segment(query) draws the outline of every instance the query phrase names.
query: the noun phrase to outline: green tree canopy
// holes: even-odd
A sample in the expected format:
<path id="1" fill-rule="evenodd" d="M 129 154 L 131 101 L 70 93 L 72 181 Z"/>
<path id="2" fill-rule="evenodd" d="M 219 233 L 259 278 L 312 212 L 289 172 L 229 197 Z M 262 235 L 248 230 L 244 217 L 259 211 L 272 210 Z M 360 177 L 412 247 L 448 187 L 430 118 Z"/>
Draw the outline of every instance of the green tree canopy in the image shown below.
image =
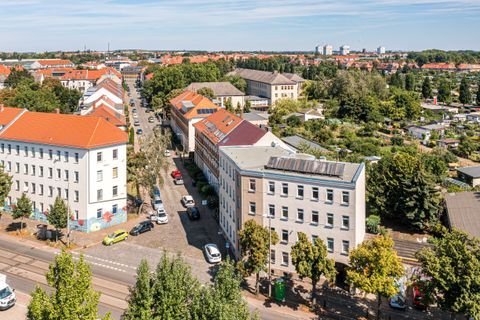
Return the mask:
<path id="1" fill-rule="evenodd" d="M 32 213 L 32 203 L 31 201 L 25 193 L 22 193 L 22 195 L 17 201 L 17 203 L 12 212 L 12 215 L 13 219 L 21 219 L 21 225 L 20 229 L 24 228 L 23 227 L 23 218 L 29 218 Z"/>
<path id="2" fill-rule="evenodd" d="M 18 85 L 26 80 L 29 81 L 33 81 L 34 79 L 32 75 L 26 69 L 22 68 L 21 69 L 14 67 L 15 68 L 11 68 L 11 71 L 7 78 L 6 78 L 4 83 L 5 87 L 12 88 L 16 88 Z"/>
<path id="3" fill-rule="evenodd" d="M 412 73 L 410 72 L 406 74 L 405 81 L 405 89 L 408 91 L 415 91 L 416 83 L 415 75 Z"/>
<path id="4" fill-rule="evenodd" d="M 5 204 L 5 200 L 10 192 L 12 183 L 12 178 L 8 173 L 4 171 L 4 167 L 0 165 L 0 205 L 2 208 Z"/>
<path id="5" fill-rule="evenodd" d="M 297 241 L 291 248 L 291 253 L 292 263 L 295 267 L 296 271 L 301 278 L 310 278 L 312 282 L 312 298 L 313 304 L 315 304 L 316 292 L 316 286 L 322 275 L 325 276 L 329 282 L 334 282 L 336 273 L 334 260 L 327 257 L 327 249 L 323 241 L 317 237 L 313 243 L 309 241 L 305 233 L 299 232 Z"/>
<path id="6" fill-rule="evenodd" d="M 459 90 L 459 99 L 462 104 L 470 104 L 472 101 L 472 94 L 470 90 L 470 85 L 466 77 L 463 77 L 461 81 L 460 87 Z"/>
<path id="7" fill-rule="evenodd" d="M 395 250 L 393 240 L 388 236 L 379 235 L 372 239 L 365 241 L 350 253 L 350 266 L 347 270 L 347 282 L 364 292 L 377 295 L 377 319 L 379 319 L 381 300 L 382 297 L 389 297 L 395 295 L 398 290 L 395 285 L 397 280 L 404 274 L 402 263 Z"/>
<path id="8" fill-rule="evenodd" d="M 152 278 L 148 262 L 143 258 L 137 270 L 137 277 L 135 286 L 130 289 L 130 295 L 128 301 L 128 308 L 124 314 L 124 320 L 148 320 L 152 319 L 153 294 L 152 285 Z"/>
<path id="9" fill-rule="evenodd" d="M 216 97 L 213 90 L 210 88 L 204 87 L 197 90 L 197 93 L 206 97 L 210 99 L 211 100 L 215 99 Z"/>
<path id="10" fill-rule="evenodd" d="M 269 243 L 274 246 L 278 241 L 278 236 L 276 232 L 263 227 L 251 219 L 245 222 L 244 228 L 240 231 L 239 236 L 242 255 L 242 260 L 239 264 L 239 267 L 244 275 L 247 276 L 255 273 L 256 277 L 256 281 L 255 292 L 258 293 L 259 289 L 259 277 L 260 271 L 264 271 L 270 257 L 270 250 Z"/>
<path id="11" fill-rule="evenodd" d="M 90 269 L 82 254 L 77 262 L 74 261 L 71 254 L 64 251 L 55 257 L 55 261 L 49 266 L 49 270 L 46 276 L 48 285 L 53 289 L 49 296 L 41 287 L 37 286 L 34 292 L 31 294 L 32 298 L 29 304 L 28 309 L 27 319 L 32 320 L 75 320 L 79 319 L 92 320 L 98 319 L 97 310 L 100 294 L 94 291 L 91 282 L 92 278 Z M 108 313 L 103 319 L 105 320 L 110 319 Z"/>
<path id="12" fill-rule="evenodd" d="M 68 218 L 68 207 L 64 201 L 61 197 L 57 196 L 55 200 L 53 205 L 50 205 L 50 210 L 47 216 L 47 221 L 48 219 L 49 224 L 53 225 L 57 231 L 56 235 L 58 239 L 58 229 L 62 229 L 67 227 Z"/>
<path id="13" fill-rule="evenodd" d="M 440 82 L 438 89 L 438 99 L 439 101 L 444 103 L 445 104 L 449 104 L 451 101 L 451 85 L 448 79 L 443 78 Z"/>
<path id="14" fill-rule="evenodd" d="M 417 257 L 422 266 L 422 272 L 428 277 L 428 281 L 425 281 L 426 291 L 431 294 L 433 298 L 442 308 L 455 313 L 463 313 L 476 319 L 480 319 L 480 240 L 469 236 L 466 233 L 456 230 L 449 231 L 442 227 L 436 233 L 434 237 L 430 239 L 434 247 L 426 247 L 417 253 Z"/>
<path id="15" fill-rule="evenodd" d="M 432 98 L 433 95 L 431 83 L 429 76 L 426 76 L 423 82 L 422 87 L 422 95 L 424 99 Z"/>

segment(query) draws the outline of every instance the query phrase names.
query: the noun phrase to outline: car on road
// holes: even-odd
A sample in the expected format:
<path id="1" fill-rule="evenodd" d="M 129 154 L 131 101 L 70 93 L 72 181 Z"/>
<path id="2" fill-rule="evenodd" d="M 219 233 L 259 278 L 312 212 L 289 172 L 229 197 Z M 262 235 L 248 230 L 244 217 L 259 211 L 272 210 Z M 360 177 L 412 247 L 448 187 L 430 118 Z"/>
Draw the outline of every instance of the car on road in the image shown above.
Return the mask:
<path id="1" fill-rule="evenodd" d="M 211 263 L 217 263 L 221 262 L 221 254 L 216 244 L 206 244 L 204 247 L 204 251 L 208 262 Z"/>
<path id="2" fill-rule="evenodd" d="M 173 170 L 171 173 L 172 178 L 181 177 L 182 177 L 182 175 L 180 171 L 178 170 Z"/>
<path id="3" fill-rule="evenodd" d="M 159 198 L 161 194 L 160 191 L 160 190 L 158 186 L 154 186 L 154 187 L 152 191 L 152 197 L 158 196 Z"/>
<path id="4" fill-rule="evenodd" d="M 135 120 L 134 122 L 134 126 L 140 126 L 140 124 L 139 120 Z"/>
<path id="5" fill-rule="evenodd" d="M 187 208 L 189 207 L 193 207 L 195 206 L 195 202 L 192 196 L 188 195 L 184 195 L 183 197 L 182 195 L 181 201 L 182 205 Z"/>
<path id="6" fill-rule="evenodd" d="M 146 108 L 145 111 L 146 113 L 150 113 L 152 110 L 150 108 Z"/>
<path id="7" fill-rule="evenodd" d="M 139 135 L 142 135 L 143 134 L 143 130 L 140 128 L 138 128 L 136 132 L 138 136 Z"/>
<path id="8" fill-rule="evenodd" d="M 188 207 L 187 210 L 187 214 L 190 220 L 199 220 L 200 218 L 200 212 L 198 208 L 199 207 Z"/>
<path id="9" fill-rule="evenodd" d="M 137 113 L 133 113 L 133 117 L 134 119 L 138 119 L 138 114 Z"/>
<path id="10" fill-rule="evenodd" d="M 14 291 L 6 282 L 6 275 L 2 274 L 0 274 L 0 310 L 6 310 L 14 306 L 16 302 L 16 296 Z"/>
<path id="11" fill-rule="evenodd" d="M 155 210 L 164 209 L 164 205 L 162 199 L 161 200 L 160 196 L 154 196 L 154 198 L 152 200 L 152 206 Z"/>
<path id="12" fill-rule="evenodd" d="M 154 117 L 149 117 L 148 120 L 149 123 L 154 123 L 155 119 Z"/>
<path id="13" fill-rule="evenodd" d="M 168 221 L 168 216 L 165 210 L 163 209 L 161 209 L 157 211 L 157 216 L 156 223 L 159 224 L 167 224 L 169 220 Z"/>
<path id="14" fill-rule="evenodd" d="M 171 155 L 171 154 L 170 150 L 166 149 L 164 152 L 164 156 L 166 157 L 170 157 Z"/>
<path id="15" fill-rule="evenodd" d="M 184 183 L 183 178 L 180 174 L 180 176 L 176 176 L 174 179 L 174 184 L 177 185 L 183 185 Z"/>
<path id="16" fill-rule="evenodd" d="M 126 230 L 122 229 L 118 230 L 117 230 L 110 234 L 106 236 L 103 240 L 103 244 L 106 245 L 111 245 L 119 242 L 128 239 L 128 233 Z"/>
<path id="17" fill-rule="evenodd" d="M 132 108 L 132 113 L 137 113 L 137 109 L 136 108 Z"/>
<path id="18" fill-rule="evenodd" d="M 138 224 L 134 226 L 130 232 L 130 235 L 135 236 L 137 236 L 145 232 L 150 231 L 154 228 L 154 224 L 150 221 L 146 220 L 148 221 L 143 221 Z"/>

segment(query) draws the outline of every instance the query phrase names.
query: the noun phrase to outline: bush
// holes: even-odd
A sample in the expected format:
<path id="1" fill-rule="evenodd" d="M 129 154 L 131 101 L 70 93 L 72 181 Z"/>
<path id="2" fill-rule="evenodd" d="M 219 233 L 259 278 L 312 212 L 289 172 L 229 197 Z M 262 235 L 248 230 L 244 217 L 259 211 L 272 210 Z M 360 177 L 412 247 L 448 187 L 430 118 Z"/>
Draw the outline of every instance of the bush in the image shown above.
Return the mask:
<path id="1" fill-rule="evenodd" d="M 366 221 L 366 226 L 367 230 L 369 233 L 378 234 L 380 230 L 379 226 L 381 221 L 380 216 L 376 215 L 369 215 Z"/>

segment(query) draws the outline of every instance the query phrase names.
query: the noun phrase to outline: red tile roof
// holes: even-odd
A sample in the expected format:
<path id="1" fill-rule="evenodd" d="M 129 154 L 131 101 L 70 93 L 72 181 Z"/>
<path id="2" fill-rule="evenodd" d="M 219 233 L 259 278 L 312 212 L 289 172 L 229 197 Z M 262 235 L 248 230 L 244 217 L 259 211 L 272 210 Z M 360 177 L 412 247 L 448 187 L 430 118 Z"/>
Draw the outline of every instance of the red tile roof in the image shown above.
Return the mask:
<path id="1" fill-rule="evenodd" d="M 201 95 L 191 91 L 187 90 L 178 96 L 170 100 L 170 104 L 182 113 L 184 118 L 189 119 L 197 117 L 206 117 L 215 112 L 206 113 L 208 112 L 202 112 L 205 110 L 219 110 L 220 108 L 207 98 Z M 184 109 L 184 103 L 190 103 L 194 106 L 188 109 Z"/>
<path id="2" fill-rule="evenodd" d="M 9 67 L 0 64 L 0 75 L 3 75 L 8 76 L 10 73 L 11 72 Z"/>
<path id="3" fill-rule="evenodd" d="M 104 119 L 112 124 L 116 126 L 126 126 L 126 121 L 125 116 L 117 112 L 116 112 L 109 107 L 103 104 L 100 104 L 100 105 L 94 108 L 91 113 L 85 115 L 91 116 L 100 117 Z"/>
<path id="4" fill-rule="evenodd" d="M 8 107 L 3 107 L 5 106 L 0 105 L 0 125 L 3 126 L 7 125 L 19 115 L 23 112 L 25 111 L 25 109 Z"/>
<path id="5" fill-rule="evenodd" d="M 422 69 L 456 69 L 455 64 L 451 63 L 427 63 L 422 66 Z"/>
<path id="6" fill-rule="evenodd" d="M 38 63 L 44 66 L 65 65 L 73 65 L 73 64 L 70 60 L 62 59 L 41 59 L 43 60 L 38 60 Z"/>
<path id="7" fill-rule="evenodd" d="M 2 132 L 0 134 L 0 139 L 33 143 L 88 149 L 111 145 L 123 144 L 128 141 L 127 134 L 112 124 L 102 118 L 96 117 L 88 117 L 51 113 L 29 112 L 25 112 L 14 122 Z"/>
<path id="8" fill-rule="evenodd" d="M 259 141 L 266 133 L 266 131 L 254 125 L 247 121 L 242 121 L 232 132 L 217 145 L 222 146 L 233 146 L 248 145 L 252 145 Z"/>
<path id="9" fill-rule="evenodd" d="M 77 70 L 72 69 L 59 78 L 61 80 L 88 80 L 93 81 L 97 80 L 103 76 L 109 74 L 113 74 L 121 79 L 123 77 L 117 71 L 111 68 L 106 68 L 102 69 L 95 69 Z"/>
<path id="10" fill-rule="evenodd" d="M 224 138 L 238 126 L 243 120 L 237 116 L 231 113 L 224 109 L 220 109 L 215 113 L 200 121 L 194 124 L 196 131 L 204 135 L 215 145 L 219 142 Z"/>

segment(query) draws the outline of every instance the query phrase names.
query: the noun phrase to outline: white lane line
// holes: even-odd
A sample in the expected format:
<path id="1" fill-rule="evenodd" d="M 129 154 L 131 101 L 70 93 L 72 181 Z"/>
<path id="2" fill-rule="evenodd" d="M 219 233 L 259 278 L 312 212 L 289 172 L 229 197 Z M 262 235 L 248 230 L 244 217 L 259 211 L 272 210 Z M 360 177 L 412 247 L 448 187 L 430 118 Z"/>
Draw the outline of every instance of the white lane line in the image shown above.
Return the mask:
<path id="1" fill-rule="evenodd" d="M 131 270 L 137 270 L 137 267 L 132 266 L 114 261 L 93 256 L 87 254 L 83 254 L 83 256 L 87 259 L 92 259 L 100 261 L 106 263 L 121 267 L 133 269 Z M 79 255 L 82 253 L 75 252 L 71 252 L 77 255 Z"/>

